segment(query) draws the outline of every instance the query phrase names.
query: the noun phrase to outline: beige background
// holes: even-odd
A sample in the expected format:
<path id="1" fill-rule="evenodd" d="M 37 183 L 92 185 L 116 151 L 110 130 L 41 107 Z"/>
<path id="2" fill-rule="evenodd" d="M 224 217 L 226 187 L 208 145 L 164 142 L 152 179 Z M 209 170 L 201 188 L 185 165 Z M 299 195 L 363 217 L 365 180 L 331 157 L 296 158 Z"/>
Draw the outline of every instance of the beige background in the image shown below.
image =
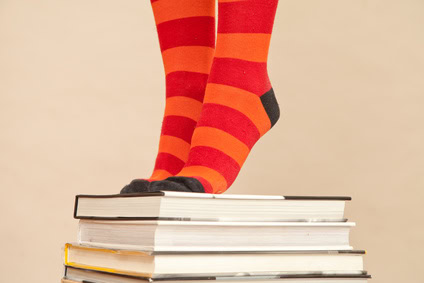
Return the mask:
<path id="1" fill-rule="evenodd" d="M 229 193 L 283 194 L 290 195 L 351 195 L 354 200 L 347 207 L 348 218 L 358 223 L 352 234 L 352 243 L 356 248 L 367 249 L 366 264 L 376 283 L 406 282 L 413 283 L 424 282 L 422 267 L 424 231 L 422 227 L 424 187 L 424 52 L 424 0 L 280 0 L 270 54 L 270 76 L 282 109 L 282 119 L 256 146 Z M 164 74 L 149 0 L 0 0 L 0 179 L 1 197 L 0 266 L 1 282 L 58 282 L 62 272 L 61 248 L 64 242 L 76 240 L 77 221 L 72 218 L 74 195 L 79 193 L 98 194 L 117 193 L 124 184 L 136 177 L 148 176 L 151 172 L 156 151 L 164 103 Z"/>

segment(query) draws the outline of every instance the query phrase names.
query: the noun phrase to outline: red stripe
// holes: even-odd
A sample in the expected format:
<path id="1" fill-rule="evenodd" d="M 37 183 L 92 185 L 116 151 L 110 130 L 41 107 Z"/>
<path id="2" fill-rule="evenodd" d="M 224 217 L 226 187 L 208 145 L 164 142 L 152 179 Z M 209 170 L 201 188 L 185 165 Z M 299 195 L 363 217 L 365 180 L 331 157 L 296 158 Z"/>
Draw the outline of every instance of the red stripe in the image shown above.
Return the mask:
<path id="1" fill-rule="evenodd" d="M 198 73 L 194 72 L 180 71 L 169 73 L 166 77 L 166 97 L 180 96 L 189 97 L 199 101 L 203 102 L 204 95 L 207 82 L 208 78 L 208 74 Z"/>
<path id="2" fill-rule="evenodd" d="M 197 125 L 199 127 L 203 126 L 216 128 L 224 131 L 230 134 L 238 139 L 247 145 L 250 150 L 256 142 L 260 137 L 260 134 L 258 130 L 251 120 L 245 115 L 239 111 L 229 107 L 221 105 L 210 103 L 205 103 L 202 109 L 202 113 Z"/>
<path id="3" fill-rule="evenodd" d="M 160 169 L 161 169 L 165 170 L 174 175 L 181 171 L 181 170 L 184 166 L 185 162 L 173 155 L 168 153 L 158 153 L 155 164 L 155 170 Z"/>
<path id="4" fill-rule="evenodd" d="M 213 17 L 205 16 L 199 17 L 192 17 L 179 19 L 165 22 L 157 25 L 157 29 L 159 37 L 160 46 L 162 51 L 170 48 L 182 46 L 205 46 L 214 48 L 215 44 L 215 20 Z"/>
<path id="5" fill-rule="evenodd" d="M 218 33 L 271 33 L 272 31 L 276 8 L 278 0 L 257 0 L 253 1 L 224 2 L 219 3 L 218 8 L 219 13 L 218 14 L 219 18 L 218 23 Z"/>
<path id="6" fill-rule="evenodd" d="M 214 58 L 212 69 L 214 70 L 209 77 L 209 82 L 214 83 L 227 85 L 235 87 L 254 93 L 259 96 L 271 89 L 271 84 L 267 72 L 267 64 L 260 62 L 254 62 L 230 58 Z"/>
<path id="7" fill-rule="evenodd" d="M 185 166 L 194 166 L 199 165 L 208 167 L 218 172 L 226 179 L 228 187 L 233 183 L 237 176 L 239 171 L 240 171 L 240 167 L 237 162 L 223 152 L 218 150 L 214 148 L 201 146 L 197 146 L 190 149 L 189 160 Z"/>
<path id="8" fill-rule="evenodd" d="M 192 176 L 195 178 L 202 184 L 204 189 L 205 193 L 213 193 L 213 189 L 210 183 L 205 179 L 199 176 Z"/>
<path id="9" fill-rule="evenodd" d="M 162 129 L 161 135 L 167 135 L 177 137 L 184 140 L 188 143 L 191 143 L 191 139 L 194 129 L 196 125 L 196 121 L 186 117 L 179 116 L 175 116 L 171 115 L 172 116 L 165 116 L 163 120 Z"/>
<path id="10" fill-rule="evenodd" d="M 160 0 L 151 0 L 151 4 L 152 3 Z"/>

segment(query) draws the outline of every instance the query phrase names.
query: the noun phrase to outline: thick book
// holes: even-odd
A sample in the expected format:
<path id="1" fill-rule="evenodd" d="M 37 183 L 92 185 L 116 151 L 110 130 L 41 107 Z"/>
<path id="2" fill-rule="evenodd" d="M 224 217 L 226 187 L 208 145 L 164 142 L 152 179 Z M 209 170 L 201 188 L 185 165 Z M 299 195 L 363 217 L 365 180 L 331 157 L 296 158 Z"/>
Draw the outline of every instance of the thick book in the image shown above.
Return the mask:
<path id="1" fill-rule="evenodd" d="M 138 276 L 153 278 L 163 278 L 175 276 L 212 275 L 228 275 L 244 273 L 261 273 L 276 272 L 284 274 L 312 272 L 328 272 L 348 274 L 361 274 L 363 270 L 363 257 L 364 251 L 340 251 L 270 252 L 252 252 L 188 252 L 184 253 L 178 252 L 170 252 L 154 253 L 136 250 L 115 250 L 90 247 L 73 244 L 65 244 L 65 265 L 74 267 L 100 271 L 105 271 L 118 274 Z"/>
<path id="2" fill-rule="evenodd" d="M 74 217 L 78 219 L 94 219 L 115 220 L 119 219 L 140 220 L 193 220 L 216 221 L 345 221 L 344 216 L 345 202 L 351 200 L 351 197 L 323 196 L 273 196 L 253 195 L 209 194 L 178 192 L 158 192 L 150 193 L 107 195 L 76 195 Z"/>
<path id="3" fill-rule="evenodd" d="M 64 279 L 63 283 L 81 283 L 85 282 L 96 283 L 135 283 L 150 282 L 173 283 L 212 283 L 216 281 L 220 283 L 367 283 L 370 277 L 365 271 L 359 274 L 327 273 L 315 273 L 311 272 L 305 273 L 281 274 L 254 275 L 250 276 L 246 274 L 231 276 L 225 276 L 181 277 L 171 277 L 155 279 L 153 278 L 128 275 L 120 275 L 108 272 L 83 269 L 66 266 Z"/>
<path id="4" fill-rule="evenodd" d="M 353 248 L 349 245 L 349 235 L 351 227 L 356 224 L 349 222 L 246 222 L 200 221 L 156 221 L 152 220 L 140 221 L 117 221 L 79 220 L 78 244 L 107 248 L 130 249 L 149 251 L 233 251 L 266 250 L 348 250 Z"/>

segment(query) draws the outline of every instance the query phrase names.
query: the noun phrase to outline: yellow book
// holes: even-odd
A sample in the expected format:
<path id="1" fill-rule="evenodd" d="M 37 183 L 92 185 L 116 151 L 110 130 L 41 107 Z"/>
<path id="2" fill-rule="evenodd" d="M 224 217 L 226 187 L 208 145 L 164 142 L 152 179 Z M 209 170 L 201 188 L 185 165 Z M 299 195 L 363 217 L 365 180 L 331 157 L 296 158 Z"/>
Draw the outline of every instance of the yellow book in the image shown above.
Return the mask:
<path id="1" fill-rule="evenodd" d="M 210 275 L 222 274 L 229 275 L 244 273 L 250 274 L 255 273 L 278 273 L 287 274 L 311 272 L 320 273 L 345 273 L 354 275 L 363 274 L 363 257 L 364 251 L 259 251 L 233 252 L 147 252 L 143 251 L 111 249 L 92 247 L 73 244 L 65 244 L 65 266 L 124 275 L 158 279 L 167 277 Z"/>

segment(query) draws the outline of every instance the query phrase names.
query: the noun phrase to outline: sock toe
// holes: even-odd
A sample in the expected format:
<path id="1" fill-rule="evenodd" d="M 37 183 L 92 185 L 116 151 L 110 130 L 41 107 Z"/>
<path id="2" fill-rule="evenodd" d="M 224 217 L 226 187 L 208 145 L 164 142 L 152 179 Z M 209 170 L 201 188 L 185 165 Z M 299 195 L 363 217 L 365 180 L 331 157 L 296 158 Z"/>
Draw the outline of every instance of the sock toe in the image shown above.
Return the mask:
<path id="1" fill-rule="evenodd" d="M 149 181 L 141 179 L 136 179 L 132 181 L 130 181 L 132 182 L 121 189 L 120 194 L 126 194 L 135 193 L 148 192 L 151 183 Z"/>
<path id="2" fill-rule="evenodd" d="M 156 181 L 152 182 L 148 190 L 152 192 L 155 191 L 171 191 L 190 192 L 205 193 L 204 189 L 201 183 L 197 179 L 189 177 L 170 177 L 166 179 L 161 181 Z"/>

